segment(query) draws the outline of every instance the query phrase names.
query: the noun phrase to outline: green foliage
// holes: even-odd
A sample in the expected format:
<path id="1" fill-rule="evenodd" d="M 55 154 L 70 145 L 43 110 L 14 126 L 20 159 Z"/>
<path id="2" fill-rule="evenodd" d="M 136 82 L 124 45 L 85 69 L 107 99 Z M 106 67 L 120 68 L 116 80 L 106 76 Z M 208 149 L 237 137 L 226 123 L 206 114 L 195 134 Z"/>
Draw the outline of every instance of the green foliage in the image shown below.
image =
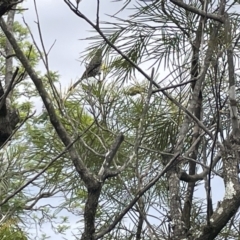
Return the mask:
<path id="1" fill-rule="evenodd" d="M 0 224 L 0 239 L 3 240 L 17 240 L 15 239 L 23 240 L 27 240 L 26 234 L 20 229 L 17 227 L 17 223 L 16 219 L 9 219 L 8 221 L 3 224 Z"/>
<path id="2" fill-rule="evenodd" d="M 120 132 L 124 134 L 124 141 L 111 163 L 110 170 L 116 170 L 120 167 L 125 167 L 121 174 L 115 177 L 107 179 L 103 185 L 96 215 L 96 231 L 100 230 L 107 226 L 125 208 L 141 189 L 160 173 L 171 157 L 171 150 L 176 144 L 180 127 L 184 120 L 183 112 L 166 97 L 166 92 L 183 106 L 187 106 L 190 87 L 178 87 L 170 88 L 164 92 L 154 92 L 155 87 L 146 80 L 126 58 L 130 59 L 137 66 L 142 67 L 143 63 L 155 69 L 153 80 L 163 87 L 180 83 L 186 80 L 189 75 L 190 66 L 191 42 L 190 29 L 196 32 L 196 14 L 177 8 L 171 3 L 164 7 L 162 1 L 155 1 L 154 4 L 144 5 L 139 4 L 129 21 L 117 19 L 120 23 L 104 32 L 109 41 L 120 49 L 124 56 L 118 54 L 97 35 L 89 39 L 95 41 L 91 46 L 91 50 L 101 45 L 105 50 L 104 78 L 99 81 L 94 79 L 82 81 L 76 89 L 65 96 L 57 86 L 61 79 L 59 72 L 48 70 L 46 74 L 38 73 L 54 107 L 58 117 L 66 130 L 73 140 L 78 140 L 73 144 L 81 160 L 90 172 L 97 175 L 113 143 Z M 12 207 L 19 218 L 27 215 L 24 209 L 35 208 L 37 213 L 31 214 L 31 218 L 41 225 L 46 222 L 51 223 L 53 228 L 57 233 L 64 234 L 71 227 L 68 221 L 67 212 L 73 214 L 81 220 L 88 194 L 85 186 L 77 171 L 67 150 L 53 164 L 32 183 L 1 208 L 2 212 L 7 213 Z M 29 119 L 25 123 L 12 140 L 12 146 L 6 146 L 3 150 L 3 172 L 0 183 L 0 188 L 3 192 L 1 200 L 17 189 L 42 170 L 65 149 L 51 122 L 47 111 L 43 106 L 37 113 Z M 134 223 L 135 217 L 140 215 L 140 210 L 149 214 L 152 208 L 161 209 L 162 216 L 157 219 L 163 223 L 163 231 L 167 232 L 167 221 L 161 219 L 168 215 L 169 205 L 169 193 L 166 175 L 141 197 L 135 206 L 131 208 L 123 221 L 103 239 L 133 239 L 137 230 L 135 226 L 123 233 L 122 229 L 126 226 L 129 219 Z M 21 119 L 25 119 L 33 110 L 35 97 L 40 97 L 35 87 L 28 77 L 24 69 L 20 66 L 19 75 L 23 77 L 12 94 L 14 104 L 20 111 Z M 32 66 L 36 67 L 39 61 L 39 54 L 28 39 L 28 30 L 16 22 L 14 26 L 15 35 L 20 45 Z M 202 209 L 203 202 L 193 202 L 191 221 L 194 228 L 201 224 L 206 216 Z M 10 222 L 11 218 L 0 226 L 0 240 L 2 232 L 7 236 L 12 232 L 16 239 L 25 239 L 20 236 L 16 238 L 17 234 L 21 234 L 20 230 L 13 231 L 18 222 Z M 57 206 L 39 203 L 41 198 L 57 199 Z M 188 132 L 184 146 L 185 150 L 191 146 L 192 132 Z M 220 31 L 221 35 L 217 44 L 223 44 L 226 32 Z M 0 38 L 0 48 L 4 47 L 6 39 L 1 33 Z M 211 33 L 212 29 L 206 28 L 207 38 Z M 166 75 L 165 70 L 172 72 L 166 78 L 161 75 Z M 212 81 L 210 77 L 206 82 L 207 88 Z M 186 189 L 186 184 L 182 185 L 182 194 Z M 170 152 L 167 158 L 164 154 L 166 150 Z M 5 59 L 0 56 L 0 62 L 4 63 Z M 186 27 L 182 28 L 184 21 L 188 23 Z M 205 95 L 213 97 L 212 92 Z M 41 237 L 47 239 L 47 233 Z M 110 27 L 112 23 L 105 23 Z M 195 3 L 198 8 L 200 3 Z"/>

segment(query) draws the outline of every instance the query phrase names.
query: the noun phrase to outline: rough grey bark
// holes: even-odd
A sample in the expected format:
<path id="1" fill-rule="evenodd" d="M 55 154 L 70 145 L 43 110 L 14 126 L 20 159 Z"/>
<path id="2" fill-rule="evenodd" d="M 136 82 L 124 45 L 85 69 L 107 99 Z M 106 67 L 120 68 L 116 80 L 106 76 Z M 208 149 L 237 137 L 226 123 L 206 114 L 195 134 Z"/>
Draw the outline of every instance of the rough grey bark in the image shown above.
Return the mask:
<path id="1" fill-rule="evenodd" d="M 96 211 L 97 211 L 98 202 L 101 191 L 101 183 L 97 183 L 96 185 L 91 187 L 92 188 L 88 188 L 88 192 L 87 201 L 85 205 L 84 214 L 84 225 L 85 225 L 83 234 L 82 235 L 81 240 L 94 240 L 95 226 Z"/>

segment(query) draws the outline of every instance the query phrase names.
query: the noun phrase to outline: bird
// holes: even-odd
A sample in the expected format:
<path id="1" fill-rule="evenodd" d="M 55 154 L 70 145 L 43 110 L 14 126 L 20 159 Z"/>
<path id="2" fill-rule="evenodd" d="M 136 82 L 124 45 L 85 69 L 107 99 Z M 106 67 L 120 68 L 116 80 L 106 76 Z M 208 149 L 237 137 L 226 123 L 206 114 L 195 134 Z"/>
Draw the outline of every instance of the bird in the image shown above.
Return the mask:
<path id="1" fill-rule="evenodd" d="M 70 89 L 70 91 L 74 89 L 82 80 L 92 77 L 94 77 L 100 74 L 100 71 L 102 63 L 102 49 L 98 49 L 93 57 L 90 61 L 90 62 L 87 66 L 85 71 L 79 80 L 73 84 L 73 85 Z"/>

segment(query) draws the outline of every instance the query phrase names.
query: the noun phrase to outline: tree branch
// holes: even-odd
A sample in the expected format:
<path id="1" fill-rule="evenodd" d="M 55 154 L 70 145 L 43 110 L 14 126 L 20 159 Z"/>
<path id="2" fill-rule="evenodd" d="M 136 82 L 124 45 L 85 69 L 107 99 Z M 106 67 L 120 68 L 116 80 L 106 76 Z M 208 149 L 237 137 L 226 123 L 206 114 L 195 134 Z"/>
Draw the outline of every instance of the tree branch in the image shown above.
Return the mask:
<path id="1" fill-rule="evenodd" d="M 37 74 L 31 66 L 28 60 L 18 45 L 17 41 L 12 34 L 8 29 L 3 19 L 1 17 L 0 21 L 0 25 L 4 33 L 11 44 L 19 60 L 22 64 L 35 85 L 39 94 L 42 99 L 50 118 L 50 120 L 58 135 L 61 140 L 66 147 L 72 143 L 73 141 L 64 127 L 60 121 L 56 113 L 53 105 L 49 95 L 46 90 L 41 79 L 37 75 Z M 94 177 L 86 167 L 82 160 L 78 154 L 74 147 L 71 147 L 69 151 L 72 161 L 77 171 L 83 180 L 87 187 L 97 183 L 96 177 Z"/>
<path id="2" fill-rule="evenodd" d="M 209 13 L 205 11 L 198 9 L 194 7 L 189 4 L 184 3 L 182 0 L 170 0 L 172 3 L 180 7 L 186 9 L 184 10 L 189 11 L 197 14 L 201 16 L 206 17 L 206 18 L 215 20 L 221 23 L 224 23 L 224 16 L 220 16 L 215 14 Z"/>

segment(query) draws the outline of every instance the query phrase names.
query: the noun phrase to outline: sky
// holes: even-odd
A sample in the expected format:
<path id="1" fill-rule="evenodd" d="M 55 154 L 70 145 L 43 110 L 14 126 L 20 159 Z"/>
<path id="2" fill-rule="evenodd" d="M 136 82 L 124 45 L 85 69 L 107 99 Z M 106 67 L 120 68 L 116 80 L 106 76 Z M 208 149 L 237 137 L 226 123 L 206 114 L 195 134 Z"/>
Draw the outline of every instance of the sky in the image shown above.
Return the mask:
<path id="1" fill-rule="evenodd" d="M 46 49 L 49 49 L 56 39 L 56 41 L 49 55 L 50 65 L 50 69 L 54 71 L 58 71 L 61 77 L 61 83 L 65 86 L 69 85 L 71 80 L 74 81 L 82 74 L 85 68 L 84 64 L 81 65 L 80 57 L 82 52 L 92 43 L 85 40 L 80 40 L 97 34 L 89 31 L 93 31 L 92 27 L 82 19 L 75 15 L 68 7 L 63 0 L 37 0 L 37 5 L 43 37 Z M 106 15 L 114 14 L 122 7 L 122 2 L 113 2 L 109 0 L 101 1 L 100 8 L 100 20 L 111 21 L 111 18 Z M 24 19 L 29 25 L 34 36 L 38 36 L 37 25 L 33 22 L 36 21 L 36 16 L 34 8 L 34 0 L 29 0 L 24 2 L 23 7 L 28 9 L 23 14 Z M 91 20 L 95 22 L 96 16 L 96 0 L 82 0 L 79 5 L 79 10 Z M 125 10 L 121 15 L 126 17 Z M 40 43 L 38 37 L 36 37 L 37 43 Z M 74 3 L 75 0 L 71 1 Z"/>
<path id="2" fill-rule="evenodd" d="M 82 74 L 85 68 L 83 64 L 80 61 L 81 53 L 88 47 L 91 42 L 83 40 L 80 40 L 95 34 L 90 32 L 92 29 L 85 21 L 74 14 L 65 3 L 63 0 L 37 0 L 37 7 L 45 46 L 47 50 L 51 47 L 55 40 L 56 41 L 49 55 L 50 69 L 59 72 L 62 86 L 66 87 L 70 85 L 71 81 L 76 81 Z M 23 16 L 29 26 L 37 43 L 40 44 L 37 26 L 35 22 L 37 20 L 33 0 L 28 0 L 23 3 L 23 8 L 26 9 L 22 14 L 17 16 L 17 20 L 22 21 Z M 123 1 L 116 1 L 104 0 L 100 2 L 100 20 L 111 21 L 111 17 L 107 16 L 116 13 L 123 5 Z M 96 16 L 96 0 L 82 0 L 79 5 L 79 8 L 83 14 L 92 20 L 95 20 Z M 223 194 L 221 190 L 219 192 L 221 181 L 216 179 L 212 182 L 213 200 L 215 203 L 222 198 Z M 54 239 L 64 239 L 57 235 L 53 232 L 49 225 L 43 225 L 43 230 Z M 71 226 L 74 228 L 77 219 L 71 215 L 70 218 Z M 202 198 L 203 190 L 203 186 L 200 186 L 196 195 Z M 125 10 L 119 14 L 123 18 L 127 18 L 129 11 Z M 69 230 L 66 236 L 69 240 L 73 239 Z M 42 64 L 39 63 L 38 70 L 45 71 Z M 46 203 L 50 200 L 42 200 L 41 203 Z M 32 230 L 34 235 L 36 230 Z"/>

